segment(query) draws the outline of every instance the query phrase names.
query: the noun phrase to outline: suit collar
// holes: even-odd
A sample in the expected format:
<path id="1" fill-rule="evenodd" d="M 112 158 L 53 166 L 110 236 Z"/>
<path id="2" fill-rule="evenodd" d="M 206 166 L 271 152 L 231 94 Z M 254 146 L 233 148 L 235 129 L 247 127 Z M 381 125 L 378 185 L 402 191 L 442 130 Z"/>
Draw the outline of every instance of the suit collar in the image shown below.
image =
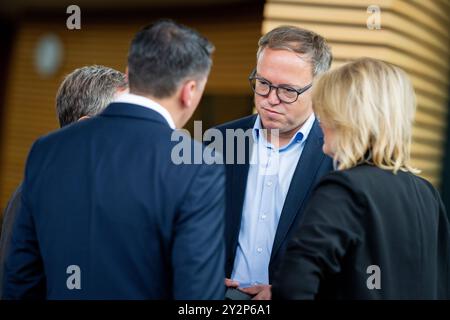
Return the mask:
<path id="1" fill-rule="evenodd" d="M 171 128 L 175 130 L 175 124 L 172 117 L 167 109 L 155 101 L 143 96 L 130 93 L 126 93 L 119 96 L 115 101 L 121 103 L 127 103 L 139 105 L 150 109 L 157 112 L 165 118 Z"/>
<path id="2" fill-rule="evenodd" d="M 127 117 L 144 119 L 153 121 L 158 122 L 170 128 L 170 126 L 165 118 L 161 114 L 156 111 L 137 104 L 117 102 L 112 102 L 114 103 L 109 104 L 105 110 L 99 116 L 110 116 Z"/>
<path id="3" fill-rule="evenodd" d="M 297 131 L 286 145 L 277 149 L 279 152 L 283 152 L 289 149 L 298 142 L 303 143 L 307 140 L 315 121 L 315 117 L 314 113 L 312 113 L 303 124 Z M 255 120 L 252 132 L 253 137 L 254 141 L 258 141 L 260 138 L 264 140 L 264 144 L 269 147 L 276 148 L 272 144 L 266 141 L 264 137 L 260 135 L 260 130 L 264 130 L 260 116 L 258 115 Z"/>
<path id="4" fill-rule="evenodd" d="M 247 117 L 245 123 L 243 123 L 242 129 L 245 130 L 250 129 L 255 127 L 256 122 L 259 117 L 258 114 L 253 114 L 255 115 L 249 116 Z"/>

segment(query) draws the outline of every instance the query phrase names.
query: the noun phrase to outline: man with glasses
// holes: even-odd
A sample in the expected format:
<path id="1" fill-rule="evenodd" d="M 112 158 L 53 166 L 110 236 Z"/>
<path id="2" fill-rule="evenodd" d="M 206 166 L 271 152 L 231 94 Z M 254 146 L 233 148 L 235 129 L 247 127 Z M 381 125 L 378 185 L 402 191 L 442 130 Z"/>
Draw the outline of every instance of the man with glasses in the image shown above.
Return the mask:
<path id="1" fill-rule="evenodd" d="M 254 299 L 271 299 L 271 282 L 278 267 L 287 243 L 301 216 L 313 187 L 321 177 L 332 169 L 332 160 L 322 153 L 323 135 L 312 110 L 311 91 L 313 78 L 329 69 L 333 56 L 324 38 L 311 31 L 291 26 L 282 26 L 271 31 L 260 39 L 256 67 L 249 77 L 250 84 L 255 94 L 254 98 L 257 114 L 230 122 L 217 128 L 223 132 L 251 130 L 251 139 L 243 140 L 246 146 L 235 145 L 234 157 L 225 154 L 227 183 L 226 188 L 226 276 L 225 283 L 228 288 L 227 294 L 230 299 L 244 299 L 243 293 Z M 245 162 L 231 161 L 239 158 L 238 150 L 245 150 Z"/>

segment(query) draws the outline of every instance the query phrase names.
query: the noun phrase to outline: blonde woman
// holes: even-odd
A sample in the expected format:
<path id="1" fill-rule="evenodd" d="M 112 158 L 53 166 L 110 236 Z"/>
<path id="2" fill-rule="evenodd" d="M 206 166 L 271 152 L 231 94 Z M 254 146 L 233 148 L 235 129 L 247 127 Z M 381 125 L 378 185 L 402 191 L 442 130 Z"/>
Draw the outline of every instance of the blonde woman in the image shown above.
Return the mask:
<path id="1" fill-rule="evenodd" d="M 289 245 L 281 266 L 273 284 L 273 298 L 296 299 L 450 299 L 450 232 L 449 222 L 439 194 L 429 182 L 417 176 L 418 171 L 410 165 L 411 133 L 415 110 L 414 91 L 405 73 L 397 67 L 375 59 L 363 58 L 326 73 L 314 85 L 313 97 L 314 109 L 324 132 L 324 152 L 333 158 L 336 171 L 323 178 L 316 188 L 297 230 Z"/>

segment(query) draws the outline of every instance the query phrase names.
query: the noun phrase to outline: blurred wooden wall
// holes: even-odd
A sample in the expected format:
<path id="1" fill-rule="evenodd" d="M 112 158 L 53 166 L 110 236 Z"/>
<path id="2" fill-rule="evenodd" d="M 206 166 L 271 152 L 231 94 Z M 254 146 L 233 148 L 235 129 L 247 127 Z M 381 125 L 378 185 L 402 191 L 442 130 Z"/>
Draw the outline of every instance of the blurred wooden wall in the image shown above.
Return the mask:
<path id="1" fill-rule="evenodd" d="M 331 46 L 335 58 L 332 68 L 339 66 L 349 60 L 363 56 L 378 58 L 396 64 L 409 73 L 414 85 L 418 102 L 418 107 L 413 135 L 413 145 L 412 150 L 413 164 L 422 170 L 422 175 L 435 185 L 440 186 L 447 124 L 447 108 L 449 81 L 449 21 L 450 5 L 448 0 L 301 0 L 267 0 L 264 12 L 263 33 L 268 31 L 279 25 L 292 24 L 313 30 L 326 38 Z M 370 5 L 378 5 L 381 11 L 381 29 L 368 29 L 366 22 L 371 14 L 366 11 Z"/>
<path id="2" fill-rule="evenodd" d="M 226 96 L 229 101 L 247 101 L 238 97 L 252 95 L 247 78 L 255 64 L 257 44 L 261 31 L 263 4 L 242 4 L 244 5 L 162 9 L 152 9 L 142 12 L 121 12 L 111 15 L 81 10 L 81 30 L 67 30 L 66 25 L 67 15 L 64 8 L 58 13 L 48 15 L 36 13 L 19 22 L 10 63 L 6 86 L 6 102 L 3 106 L 0 159 L 0 208 L 2 213 L 10 196 L 22 179 L 26 157 L 33 142 L 39 137 L 59 127 L 55 111 L 55 98 L 56 92 L 64 76 L 80 66 L 95 64 L 105 65 L 123 71 L 125 70 L 129 44 L 134 34 L 143 26 L 161 17 L 174 19 L 196 29 L 212 41 L 216 47 L 213 59 L 213 66 L 205 92 L 208 97 Z M 49 33 L 56 34 L 62 42 L 64 51 L 62 66 L 55 75 L 47 78 L 40 77 L 36 71 L 34 60 L 35 49 L 40 37 Z M 251 113 L 251 106 L 231 105 L 227 107 L 216 103 L 218 108 L 228 108 L 214 113 L 221 119 L 214 119 L 216 123 L 227 120 L 235 114 L 240 116 Z"/>
<path id="3" fill-rule="evenodd" d="M 255 64 L 255 54 L 260 34 L 282 24 L 292 24 L 311 29 L 325 36 L 332 47 L 335 59 L 332 68 L 361 56 L 375 57 L 397 64 L 408 72 L 414 84 L 418 100 L 418 109 L 414 131 L 413 156 L 414 164 L 423 170 L 423 175 L 438 187 L 440 183 L 447 114 L 449 62 L 449 2 L 445 0 L 269 0 L 243 5 L 161 10 L 154 9 L 108 14 L 82 11 L 82 30 L 69 32 L 65 24 L 67 16 L 64 8 L 58 13 L 49 16 L 34 14 L 19 21 L 6 83 L 6 98 L 3 106 L 0 148 L 0 208 L 2 212 L 9 197 L 22 178 L 25 160 L 32 142 L 40 136 L 58 128 L 55 112 L 55 93 L 64 75 L 83 65 L 100 64 L 121 70 L 125 69 L 128 46 L 133 35 L 142 26 L 159 17 L 168 17 L 196 28 L 216 44 L 213 69 L 205 92 L 214 101 L 224 96 L 228 97 L 226 101 L 241 101 L 249 92 L 247 76 Z M 48 33 L 55 33 L 61 40 L 64 47 L 63 63 L 57 73 L 49 78 L 42 78 L 36 73 L 33 58 L 38 39 Z M 381 30 L 369 30 L 365 24 L 370 14 L 366 12 L 369 5 L 378 5 L 381 10 Z M 217 113 L 221 119 L 248 112 L 245 106 L 240 106 L 217 104 L 221 110 Z"/>

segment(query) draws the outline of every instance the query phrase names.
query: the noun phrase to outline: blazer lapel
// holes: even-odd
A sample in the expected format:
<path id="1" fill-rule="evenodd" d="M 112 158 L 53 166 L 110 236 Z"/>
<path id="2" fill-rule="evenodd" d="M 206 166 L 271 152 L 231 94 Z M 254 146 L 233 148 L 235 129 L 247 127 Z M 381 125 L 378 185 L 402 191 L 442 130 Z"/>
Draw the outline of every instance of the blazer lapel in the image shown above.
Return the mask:
<path id="1" fill-rule="evenodd" d="M 235 227 L 235 230 L 232 231 L 234 235 L 238 235 L 239 233 L 241 219 L 244 199 L 247 182 L 249 167 L 249 163 L 247 162 L 244 164 L 231 166 L 231 171 L 230 173 L 232 180 L 231 210 L 230 211 L 232 217 L 231 226 Z M 232 240 L 237 240 L 237 237 L 234 239 Z"/>
<path id="2" fill-rule="evenodd" d="M 234 151 L 234 164 L 227 165 L 227 178 L 231 180 L 231 185 L 229 189 L 231 193 L 228 197 L 230 205 L 230 209 L 228 211 L 228 218 L 229 223 L 227 224 L 230 228 L 226 233 L 231 237 L 230 242 L 232 244 L 230 250 L 230 256 L 234 257 L 238 239 L 242 217 L 242 213 L 248 177 L 249 167 L 251 157 L 251 153 L 254 141 L 251 137 L 249 143 L 245 143 L 245 160 L 243 164 L 237 164 L 237 153 L 239 148 L 235 144 Z M 242 127 L 243 131 L 253 128 L 256 116 L 249 121 L 248 126 Z"/>
<path id="3" fill-rule="evenodd" d="M 290 228 L 303 205 L 306 197 L 310 190 L 315 179 L 316 173 L 321 163 L 325 156 L 322 151 L 323 139 L 324 138 L 316 119 L 309 135 L 303 151 L 296 168 L 287 194 L 278 225 L 271 254 L 271 262 L 278 250 L 285 239 Z"/>

